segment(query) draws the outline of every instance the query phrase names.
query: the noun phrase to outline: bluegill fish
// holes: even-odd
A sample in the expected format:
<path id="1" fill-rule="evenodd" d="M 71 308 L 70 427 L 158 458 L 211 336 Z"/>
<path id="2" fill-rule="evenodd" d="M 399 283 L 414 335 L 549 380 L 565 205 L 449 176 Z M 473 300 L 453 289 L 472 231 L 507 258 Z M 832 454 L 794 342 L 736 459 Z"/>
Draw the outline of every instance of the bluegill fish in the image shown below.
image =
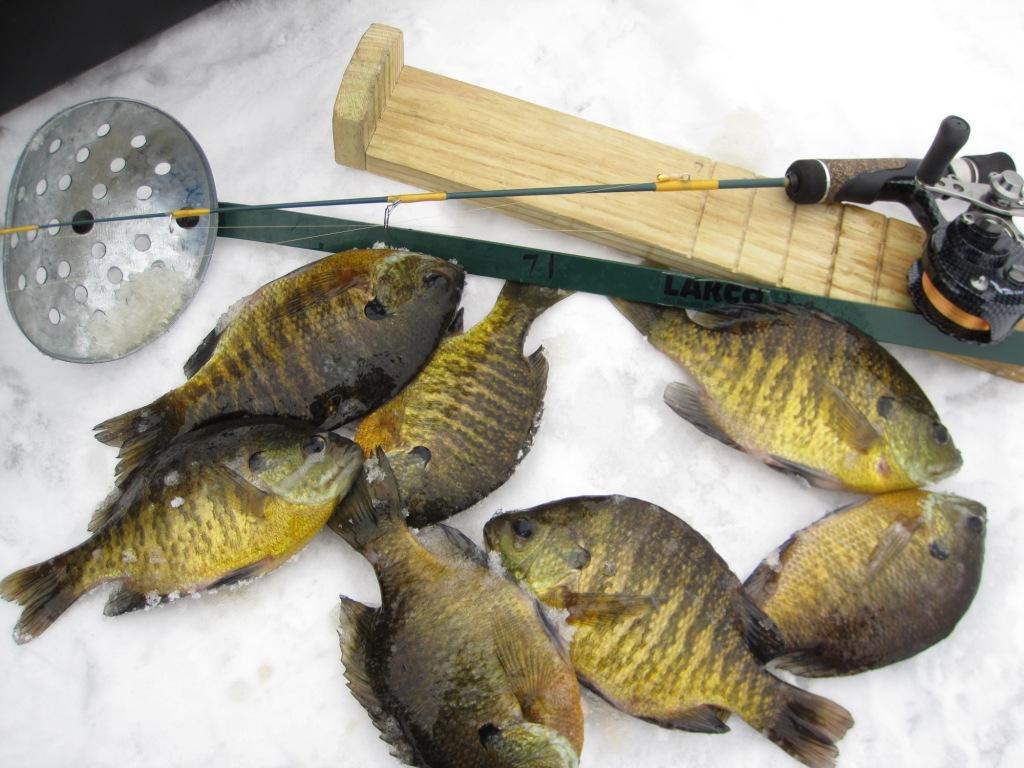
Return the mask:
<path id="1" fill-rule="evenodd" d="M 775 468 L 802 476 L 814 485 L 874 493 L 920 486 L 954 473 L 963 463 L 948 431 L 916 382 L 882 346 L 854 327 L 818 311 L 804 308 L 759 306 L 706 311 L 672 309 L 614 299 L 613 304 L 658 349 L 670 357 L 695 379 L 695 386 L 676 382 L 665 388 L 665 401 L 675 412 L 710 436 L 748 453 Z"/>
<path id="2" fill-rule="evenodd" d="M 366 461 L 366 479 L 356 483 L 342 530 L 344 537 L 370 561 L 380 582 L 382 605 L 376 609 L 342 597 L 341 655 L 350 687 L 400 761 L 419 766 L 466 768 L 575 768 L 582 745 L 583 725 L 578 686 L 571 666 L 553 637 L 534 600 L 512 583 L 488 570 L 485 554 L 455 530 L 438 525 L 433 544 L 418 539 L 403 521 L 398 485 L 382 450 Z"/>
<path id="3" fill-rule="evenodd" d="M 146 406 L 108 420 L 95 427 L 99 441 L 119 447 L 118 479 L 122 479 L 152 451 L 172 437 L 204 423 L 229 416 L 262 415 L 301 419 L 331 428 L 361 416 L 394 395 L 422 367 L 454 317 L 465 278 L 461 268 L 427 254 L 387 249 L 352 250 L 325 257 L 267 284 L 237 304 L 222 319 L 184 366 L 187 381 Z"/>
<path id="4" fill-rule="evenodd" d="M 528 450 L 543 407 L 548 367 L 541 347 L 525 358 L 522 345 L 533 320 L 549 307 L 569 294 L 555 289 L 509 282 L 504 287 L 488 316 L 467 332 L 444 339 L 426 366 L 400 394 L 362 420 L 354 437 L 369 457 L 376 448 L 383 448 L 395 473 L 411 525 L 420 526 L 442 520 L 474 504 L 505 482 Z"/>
<path id="5" fill-rule="evenodd" d="M 776 665 L 806 676 L 844 675 L 876 668 L 910 657 L 947 636 L 967 610 L 977 590 L 982 570 L 986 509 L 980 504 L 954 495 L 913 490 L 879 495 L 854 506 L 841 508 L 793 535 L 752 573 L 744 586 L 752 599 L 775 623 L 783 639 Z"/>
<path id="6" fill-rule="evenodd" d="M 790 685 L 764 670 L 762 660 L 774 654 L 780 641 L 770 620 L 748 599 L 739 582 L 708 542 L 679 518 L 650 503 L 615 495 L 567 499 L 493 517 L 483 530 L 488 548 L 498 553 L 510 574 L 551 608 L 568 610 L 568 624 L 573 627 L 569 656 L 581 682 L 621 710 L 666 727 L 716 734 L 729 730 L 723 720 L 733 711 L 792 756 L 810 766 L 830 766 L 838 753 L 835 744 L 854 722 L 847 711 L 833 702 Z"/>
<path id="7" fill-rule="evenodd" d="M 25 607 L 13 633 L 17 642 L 27 642 L 40 634 L 84 593 L 106 582 L 119 582 L 103 610 L 109 617 L 148 607 L 184 594 L 227 585 L 271 571 L 298 551 L 323 527 L 340 498 L 348 491 L 362 464 L 362 452 L 348 440 L 300 423 L 258 420 L 214 424 L 182 436 L 163 449 L 99 507 L 89 528 L 96 532 L 81 544 L 42 563 L 18 571 L 0 581 L 0 595 Z"/>

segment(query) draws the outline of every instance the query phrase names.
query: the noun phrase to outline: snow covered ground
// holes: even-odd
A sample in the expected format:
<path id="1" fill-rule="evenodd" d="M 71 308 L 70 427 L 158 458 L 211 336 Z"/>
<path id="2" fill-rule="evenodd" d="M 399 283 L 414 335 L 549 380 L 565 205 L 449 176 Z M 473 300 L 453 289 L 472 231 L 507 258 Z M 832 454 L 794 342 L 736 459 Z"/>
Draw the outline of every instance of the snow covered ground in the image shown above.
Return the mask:
<path id="1" fill-rule="evenodd" d="M 1006 150 L 1024 159 L 1024 112 L 1018 90 L 1024 9 L 1012 2 L 743 3 L 739 2 L 446 2 L 226 2 L 0 118 L 0 185 L 35 129 L 58 110 L 91 98 L 113 95 L 144 100 L 174 115 L 196 136 L 209 157 L 221 199 L 243 202 L 389 193 L 406 186 L 334 164 L 330 113 L 342 73 L 361 33 L 375 20 L 404 29 L 406 62 L 774 176 L 799 157 L 921 156 L 943 116 L 957 113 L 973 124 L 972 153 Z M 249 587 L 113 619 L 101 615 L 106 589 L 82 598 L 42 637 L 20 648 L 4 637 L 21 609 L 0 603 L 0 765 L 297 766 L 395 766 L 342 677 L 335 629 L 338 592 L 375 604 L 379 595 L 370 566 L 327 531 L 293 562 Z M 547 408 L 533 449 L 504 488 L 453 521 L 477 541 L 490 514 L 567 495 L 617 492 L 649 499 L 678 513 L 709 538 L 742 578 L 791 532 L 852 497 L 805 488 L 697 432 L 662 405 L 661 391 L 679 373 L 600 297 L 577 294 L 536 322 L 526 349 L 544 344 L 551 364 Z M 988 554 L 975 604 L 949 639 L 913 660 L 857 677 L 803 683 L 847 707 L 858 721 L 841 744 L 840 765 L 1001 766 L 1024 765 L 1024 677 L 1021 659 L 1024 524 L 1019 461 L 1024 452 L 1024 387 L 920 351 L 892 350 L 925 388 L 965 456 L 962 471 L 938 487 L 979 500 L 989 508 Z M 219 316 L 237 298 L 314 257 L 313 252 L 221 240 L 196 299 L 165 336 L 123 361 L 90 366 L 57 362 L 39 353 L 0 310 L 0 573 L 34 563 L 81 541 L 91 511 L 110 489 L 115 452 L 92 439 L 93 424 L 152 399 L 184 380 L 179 368 Z M 584 766 L 791 766 L 791 759 L 734 717 L 730 735 L 675 733 L 626 717 L 588 695 Z M 479 209 L 450 203 L 396 210 L 394 224 L 607 257 L 613 252 Z M 496 281 L 471 277 L 465 295 L 467 326 L 484 315 L 500 287 Z M 345 212 L 380 222 L 381 208 Z"/>

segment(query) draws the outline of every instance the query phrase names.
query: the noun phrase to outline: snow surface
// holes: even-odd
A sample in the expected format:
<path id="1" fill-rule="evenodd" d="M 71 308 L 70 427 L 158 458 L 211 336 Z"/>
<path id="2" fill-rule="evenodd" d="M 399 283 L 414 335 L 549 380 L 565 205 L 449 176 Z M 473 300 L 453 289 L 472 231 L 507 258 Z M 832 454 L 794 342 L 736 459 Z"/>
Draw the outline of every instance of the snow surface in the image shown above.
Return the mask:
<path id="1" fill-rule="evenodd" d="M 19 152 L 39 125 L 59 110 L 90 98 L 111 95 L 145 100 L 177 117 L 198 139 L 209 157 L 221 199 L 250 202 L 414 191 L 408 186 L 333 163 L 331 108 L 343 70 L 360 35 L 375 20 L 404 30 L 406 62 L 774 176 L 799 157 L 921 156 L 945 114 L 960 114 L 975 127 L 970 152 L 1009 151 L 1024 160 L 1019 79 L 1024 7 L 1012 2 L 690 3 L 578 2 L 305 2 L 226 2 L 0 118 L 0 170 L 12 174 Z M 102 616 L 105 588 L 82 598 L 42 636 L 21 647 L 0 636 L 0 765 L 9 766 L 397 766 L 344 682 L 336 635 L 338 593 L 375 604 L 379 593 L 369 564 L 326 531 L 299 558 L 254 585 L 116 618 Z M 703 533 L 742 577 L 790 534 L 852 497 L 802 487 L 684 424 L 660 402 L 664 385 L 679 376 L 672 363 L 647 346 L 603 298 L 579 294 L 555 306 L 535 323 L 526 350 L 543 342 L 551 365 L 547 405 L 533 448 L 507 485 L 453 522 L 476 541 L 489 514 L 575 494 L 620 493 L 643 497 L 675 511 Z M 803 683 L 847 707 L 858 722 L 841 743 L 840 766 L 1024 766 L 1024 677 L 1021 660 L 1024 518 L 1019 466 L 1024 450 L 1024 387 L 921 351 L 892 350 L 928 392 L 965 456 L 963 469 L 938 487 L 979 500 L 989 508 L 988 554 L 979 595 L 951 638 L 912 660 L 861 676 Z M 0 573 L 40 561 L 83 540 L 90 513 L 110 489 L 116 452 L 92 439 L 92 425 L 147 402 L 182 382 L 181 365 L 232 302 L 314 257 L 310 251 L 221 240 L 195 300 L 164 336 L 125 360 L 97 365 L 73 365 L 42 356 L 0 310 Z M 670 731 L 621 715 L 588 694 L 583 766 L 791 766 L 797 763 L 734 717 L 731 734 L 712 736 Z M 393 224 L 606 257 L 611 251 L 477 208 L 449 203 L 398 207 Z M 471 277 L 465 290 L 466 327 L 484 315 L 500 289 L 496 281 Z M 2 603 L 0 627 L 13 627 L 21 609 Z M 381 207 L 339 213 L 381 222 Z"/>

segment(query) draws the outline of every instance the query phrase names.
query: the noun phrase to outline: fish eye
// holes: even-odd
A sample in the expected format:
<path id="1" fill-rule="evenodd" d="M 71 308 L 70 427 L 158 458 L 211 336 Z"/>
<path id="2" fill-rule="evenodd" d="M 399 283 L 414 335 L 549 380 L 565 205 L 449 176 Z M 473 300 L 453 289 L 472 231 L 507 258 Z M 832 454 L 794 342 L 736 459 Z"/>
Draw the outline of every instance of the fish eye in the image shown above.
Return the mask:
<path id="1" fill-rule="evenodd" d="M 442 288 L 446 288 L 450 282 L 448 277 L 442 273 L 432 272 L 424 276 L 423 281 L 424 286 L 431 287 L 438 285 Z"/>
<path id="2" fill-rule="evenodd" d="M 478 729 L 478 736 L 482 745 L 486 747 L 489 741 L 502 732 L 500 731 L 502 730 L 492 723 L 489 722 L 485 724 Z"/>
<path id="3" fill-rule="evenodd" d="M 932 541 L 930 548 L 930 554 L 938 560 L 944 560 L 948 558 L 950 553 L 939 541 Z"/>
<path id="4" fill-rule="evenodd" d="M 528 518 L 516 518 L 512 524 L 512 529 L 515 535 L 520 538 L 525 539 L 531 538 L 534 533 L 534 525 Z"/>
<path id="5" fill-rule="evenodd" d="M 949 434 L 947 429 L 941 424 L 937 423 L 933 429 L 933 437 L 936 443 L 943 445 L 947 444 L 949 441 Z"/>
<path id="6" fill-rule="evenodd" d="M 251 472 L 257 474 L 266 469 L 268 462 L 262 451 L 251 454 L 248 460 L 248 465 Z"/>
<path id="7" fill-rule="evenodd" d="M 326 448 L 326 441 L 324 437 L 320 435 L 311 435 L 305 442 L 302 447 L 303 452 L 305 456 L 322 453 Z"/>
<path id="8" fill-rule="evenodd" d="M 570 552 L 566 559 L 569 566 L 576 570 L 581 570 L 587 566 L 591 560 L 591 555 L 588 550 L 582 547 L 577 547 Z"/>
<path id="9" fill-rule="evenodd" d="M 367 303 L 364 308 L 364 313 L 367 318 L 374 320 L 383 318 L 386 316 L 387 312 L 386 308 L 378 299 L 374 298 Z"/>
<path id="10" fill-rule="evenodd" d="M 892 413 L 894 402 L 894 398 L 889 396 L 883 396 L 878 398 L 876 405 L 877 414 L 884 419 L 889 419 Z"/>
<path id="11" fill-rule="evenodd" d="M 430 462 L 432 455 L 430 449 L 425 446 L 420 445 L 412 448 L 409 453 L 421 459 L 426 464 Z"/>
<path id="12" fill-rule="evenodd" d="M 974 515 L 967 516 L 966 523 L 967 527 L 972 531 L 980 533 L 984 527 L 984 522 L 981 517 Z"/>

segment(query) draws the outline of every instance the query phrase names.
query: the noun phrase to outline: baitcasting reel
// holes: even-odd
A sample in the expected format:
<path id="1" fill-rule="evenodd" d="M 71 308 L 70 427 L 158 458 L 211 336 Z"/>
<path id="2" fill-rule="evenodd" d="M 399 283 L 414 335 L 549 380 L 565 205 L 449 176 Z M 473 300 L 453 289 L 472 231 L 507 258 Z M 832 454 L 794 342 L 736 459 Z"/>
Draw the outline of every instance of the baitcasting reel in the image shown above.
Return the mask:
<path id="1" fill-rule="evenodd" d="M 795 203 L 896 201 L 907 206 L 928 235 L 922 257 L 913 263 L 908 274 L 908 289 L 915 306 L 935 327 L 960 340 L 977 343 L 990 343 L 1004 340 L 1024 314 L 1024 238 L 1011 217 L 1024 215 L 1024 178 L 1017 173 L 1012 158 L 1004 152 L 956 158 L 956 153 L 966 144 L 970 130 L 965 120 L 951 115 L 942 121 L 934 141 L 922 159 L 798 160 L 786 170 L 787 194 Z M 950 219 L 941 212 L 936 201 L 953 198 L 968 202 L 967 210 Z"/>

